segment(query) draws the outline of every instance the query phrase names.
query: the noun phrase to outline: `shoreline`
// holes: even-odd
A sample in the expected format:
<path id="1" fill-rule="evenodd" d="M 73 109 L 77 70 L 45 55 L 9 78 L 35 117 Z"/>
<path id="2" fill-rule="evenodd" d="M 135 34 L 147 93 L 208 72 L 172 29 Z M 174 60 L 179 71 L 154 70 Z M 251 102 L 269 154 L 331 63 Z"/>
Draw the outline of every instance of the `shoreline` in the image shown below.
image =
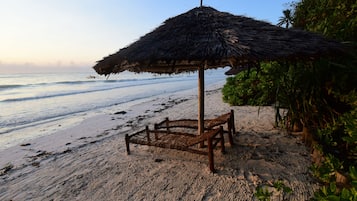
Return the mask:
<path id="1" fill-rule="evenodd" d="M 0 148 L 0 169 L 10 164 L 17 168 L 28 164 L 24 159 L 26 157 L 34 157 L 45 150 L 48 153 L 59 153 L 68 151 L 68 150 L 83 146 L 94 141 L 114 135 L 119 132 L 129 131 L 130 127 L 135 127 L 135 121 L 140 121 L 140 119 L 153 116 L 161 111 L 174 106 L 181 102 L 191 100 L 197 98 L 197 89 L 190 89 L 181 91 L 174 93 L 165 94 L 139 100 L 124 104 L 119 108 L 116 106 L 111 106 L 104 109 L 96 110 L 90 113 L 78 114 L 68 120 L 58 121 L 54 121 L 49 124 L 41 125 L 20 130 L 19 132 L 15 132 L 15 139 L 16 143 L 4 148 Z M 37 132 L 42 133 L 24 139 L 17 137 L 22 132 Z M 208 91 L 220 88 L 223 82 L 219 82 L 208 86 Z M 12 138 L 13 133 L 9 133 L 7 137 Z M 62 122 L 69 122 L 67 125 Z M 47 143 L 49 142 L 56 142 L 54 143 Z"/>
<path id="2" fill-rule="evenodd" d="M 175 94 L 191 94 L 193 90 L 183 90 L 178 92 L 158 95 L 153 96 L 123 103 L 117 104 L 110 106 L 93 110 L 82 112 L 64 116 L 56 117 L 49 120 L 44 120 L 20 127 L 16 128 L 12 131 L 5 133 L 0 134 L 0 151 L 20 144 L 26 143 L 28 141 L 54 134 L 74 127 L 91 118 L 95 118 L 97 116 L 111 114 L 113 110 L 117 110 L 120 112 L 128 110 L 134 110 L 131 108 L 136 106 L 134 105 L 139 105 L 147 103 L 149 104 L 155 100 L 164 99 L 161 101 L 165 101 L 167 97 L 172 96 Z"/>
<path id="3" fill-rule="evenodd" d="M 205 104 L 206 118 L 210 118 L 225 113 L 231 109 L 235 110 L 235 124 L 237 133 L 234 137 L 235 146 L 226 146 L 227 154 L 223 155 L 216 149 L 214 154 L 217 173 L 210 173 L 207 166 L 207 157 L 185 152 L 138 145 L 133 146 L 131 155 L 126 154 L 124 139 L 125 133 L 132 133 L 144 127 L 160 121 L 169 116 L 176 119 L 181 118 L 197 118 L 197 95 L 195 90 L 157 97 L 148 102 L 137 105 L 132 110 L 124 111 L 119 109 L 107 114 L 93 117 L 72 128 L 59 132 L 55 135 L 44 137 L 12 148 L 6 152 L 2 151 L 0 156 L 11 155 L 13 167 L 0 177 L 0 199 L 10 199 L 17 200 L 30 199 L 39 200 L 43 199 L 86 200 L 134 200 L 141 199 L 156 200 L 179 199 L 194 200 L 215 199 L 252 200 L 255 189 L 259 186 L 267 186 L 280 179 L 293 190 L 288 200 L 307 200 L 319 186 L 310 176 L 308 167 L 311 162 L 309 150 L 304 146 L 299 137 L 290 135 L 274 128 L 274 109 L 270 107 L 236 106 L 232 107 L 222 102 L 221 85 L 207 87 Z M 275 199 L 279 196 L 278 192 L 274 192 Z M 7 165 L 2 162 L 0 169 Z"/>

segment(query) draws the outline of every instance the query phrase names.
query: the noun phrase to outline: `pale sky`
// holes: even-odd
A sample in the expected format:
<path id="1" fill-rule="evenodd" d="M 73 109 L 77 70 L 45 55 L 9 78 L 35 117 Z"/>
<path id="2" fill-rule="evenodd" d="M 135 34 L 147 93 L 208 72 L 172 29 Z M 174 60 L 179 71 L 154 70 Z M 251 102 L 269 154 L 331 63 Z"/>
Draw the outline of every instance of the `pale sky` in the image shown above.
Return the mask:
<path id="1" fill-rule="evenodd" d="M 95 62 L 108 55 L 113 53 L 135 41 L 161 24 L 166 19 L 180 14 L 199 6 L 201 0 L 0 0 L 0 73 L 41 71 L 45 72 L 54 71 L 67 71 L 86 70 L 90 71 Z M 229 12 L 236 15 L 242 15 L 276 24 L 283 11 L 292 0 L 203 0 L 203 4 L 214 8 L 220 11 Z"/>

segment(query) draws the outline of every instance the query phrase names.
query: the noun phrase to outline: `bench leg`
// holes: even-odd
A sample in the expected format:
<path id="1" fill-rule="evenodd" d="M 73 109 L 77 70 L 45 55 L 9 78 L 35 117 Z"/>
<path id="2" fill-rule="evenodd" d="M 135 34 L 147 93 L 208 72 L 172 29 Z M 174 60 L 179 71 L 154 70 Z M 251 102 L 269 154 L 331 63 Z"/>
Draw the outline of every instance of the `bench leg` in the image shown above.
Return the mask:
<path id="1" fill-rule="evenodd" d="M 231 145 L 234 145 L 233 139 L 232 135 L 236 133 L 235 126 L 234 114 L 234 110 L 231 110 L 231 114 L 228 125 L 229 129 L 228 127 L 229 133 L 228 131 L 229 136 L 229 140 Z"/>
<path id="2" fill-rule="evenodd" d="M 231 118 L 231 120 L 233 132 L 234 135 L 236 133 L 235 124 L 234 111 L 235 110 L 231 110 L 231 115 L 232 113 Z"/>
<path id="3" fill-rule="evenodd" d="M 225 151 L 225 148 L 224 135 L 223 127 L 221 125 L 220 129 L 220 133 L 221 143 L 221 153 L 223 153 L 224 155 Z"/>
<path id="4" fill-rule="evenodd" d="M 127 133 L 125 136 L 125 140 L 126 146 L 127 154 L 130 155 L 130 151 L 129 142 L 129 137 Z"/>
<path id="5" fill-rule="evenodd" d="M 215 172 L 214 165 L 213 149 L 212 140 L 211 138 L 208 138 L 208 152 L 209 164 L 209 168 L 211 172 Z"/>
<path id="6" fill-rule="evenodd" d="M 233 145 L 234 144 L 232 134 L 232 129 L 233 131 L 232 126 L 232 124 L 230 120 L 226 123 L 228 123 L 228 136 L 230 145 Z"/>

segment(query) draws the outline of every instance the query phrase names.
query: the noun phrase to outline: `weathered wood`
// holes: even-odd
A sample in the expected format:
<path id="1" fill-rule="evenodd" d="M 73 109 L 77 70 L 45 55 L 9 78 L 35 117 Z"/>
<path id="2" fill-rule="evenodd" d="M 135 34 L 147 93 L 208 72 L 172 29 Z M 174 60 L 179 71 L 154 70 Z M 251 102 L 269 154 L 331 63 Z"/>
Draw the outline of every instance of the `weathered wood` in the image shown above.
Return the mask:
<path id="1" fill-rule="evenodd" d="M 168 134 L 170 130 L 168 116 L 166 119 L 166 126 L 167 132 Z"/>
<path id="2" fill-rule="evenodd" d="M 207 139 L 208 143 L 207 142 L 208 146 L 208 151 L 209 167 L 210 171 L 214 172 L 215 171 L 214 166 L 214 158 L 213 154 L 212 139 L 210 138 Z"/>
<path id="3" fill-rule="evenodd" d="M 150 138 L 150 134 L 148 126 L 146 126 L 145 130 L 146 132 L 147 140 L 150 144 L 151 139 Z"/>
<path id="4" fill-rule="evenodd" d="M 199 101 L 198 106 L 198 134 L 201 135 L 203 134 L 204 130 L 204 66 L 200 66 L 199 68 L 198 75 L 199 75 L 198 82 L 198 97 Z M 200 145 L 201 148 L 205 147 L 204 146 L 204 142 L 201 142 Z"/>
<path id="5" fill-rule="evenodd" d="M 127 150 L 129 155 L 130 152 L 129 147 L 129 143 L 132 143 L 158 147 L 165 148 L 180 150 L 198 154 L 205 155 L 209 155 L 209 167 L 211 171 L 214 171 L 213 156 L 213 149 L 220 141 L 224 151 L 224 146 L 223 129 L 222 127 L 206 131 L 201 135 L 187 133 L 175 132 L 170 131 L 168 134 L 166 130 L 149 130 L 147 126 L 144 130 L 137 132 L 132 135 L 126 135 L 125 138 L 127 145 Z M 209 141 L 209 146 L 205 149 L 198 149 L 195 145 L 199 144 L 205 141 Z M 152 133 L 159 136 L 155 140 L 148 137 Z"/>
<path id="6" fill-rule="evenodd" d="M 129 136 L 127 133 L 125 136 L 125 140 L 126 146 L 127 154 L 130 155 L 130 151 L 129 142 Z"/>
<path id="7" fill-rule="evenodd" d="M 233 133 L 231 134 L 236 134 L 235 124 L 234 111 L 235 110 L 231 110 L 231 117 L 232 129 Z"/>
<path id="8" fill-rule="evenodd" d="M 224 144 L 225 144 L 224 140 L 224 136 L 223 133 L 224 135 L 223 128 L 224 127 L 220 126 L 220 133 L 221 141 L 220 139 L 221 145 L 221 153 L 225 154 L 223 153 L 225 153 L 225 148 Z"/>
<path id="9" fill-rule="evenodd" d="M 228 134 L 229 142 L 232 145 L 234 145 L 233 136 L 231 135 L 235 134 L 234 116 L 234 112 L 232 109 L 230 112 L 219 116 L 213 119 L 205 119 L 204 122 L 204 128 L 205 130 L 209 130 L 225 124 L 227 124 L 227 129 L 229 130 L 224 130 L 223 132 Z M 169 120 L 168 118 L 164 118 L 166 119 L 157 124 L 155 124 L 155 129 L 159 130 L 161 129 L 165 130 L 168 128 L 185 128 L 192 129 L 192 132 L 197 132 L 198 126 L 198 120 L 193 119 L 189 119 Z"/>
<path id="10" fill-rule="evenodd" d="M 201 135 L 204 131 L 204 66 L 200 66 L 199 68 L 198 75 L 199 76 L 198 81 L 198 100 L 199 98 L 198 107 L 198 134 Z"/>
<path id="11" fill-rule="evenodd" d="M 230 144 L 233 145 L 234 143 L 232 135 L 235 134 L 234 116 L 234 110 L 231 110 L 230 119 L 228 121 L 228 133 L 229 131 L 228 135 Z"/>

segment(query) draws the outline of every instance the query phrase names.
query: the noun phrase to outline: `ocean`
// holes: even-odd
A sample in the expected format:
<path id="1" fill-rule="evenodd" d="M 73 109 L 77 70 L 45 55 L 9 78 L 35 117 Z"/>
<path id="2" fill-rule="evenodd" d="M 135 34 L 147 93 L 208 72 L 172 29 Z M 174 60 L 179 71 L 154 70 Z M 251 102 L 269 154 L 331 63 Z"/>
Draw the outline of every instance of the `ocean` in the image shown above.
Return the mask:
<path id="1" fill-rule="evenodd" d="M 151 98 L 153 99 L 157 96 L 197 88 L 197 73 L 192 73 L 173 75 L 158 75 L 147 73 L 136 74 L 129 72 L 125 72 L 118 74 L 109 76 L 109 78 L 88 73 L 16 74 L 0 74 L 0 149 L 2 149 L 13 146 L 25 140 L 50 134 L 59 128 L 48 129 L 51 127 L 58 127 L 58 122 L 68 126 L 78 123 L 91 115 L 103 113 L 106 109 L 114 106 L 125 111 L 129 105 L 138 104 Z M 228 70 L 226 67 L 214 70 L 205 70 L 205 85 L 209 85 L 226 79 L 224 72 Z M 46 132 L 39 132 L 46 129 Z"/>

